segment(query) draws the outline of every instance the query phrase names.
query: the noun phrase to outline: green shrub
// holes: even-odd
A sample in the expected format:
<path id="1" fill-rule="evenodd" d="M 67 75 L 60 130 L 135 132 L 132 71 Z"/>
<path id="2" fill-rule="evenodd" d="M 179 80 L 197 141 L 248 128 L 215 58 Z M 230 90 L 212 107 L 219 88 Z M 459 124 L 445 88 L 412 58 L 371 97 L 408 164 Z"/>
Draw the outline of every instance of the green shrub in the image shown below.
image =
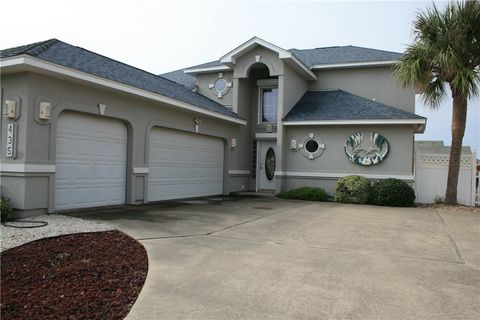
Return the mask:
<path id="1" fill-rule="evenodd" d="M 371 199 L 373 204 L 384 206 L 409 207 L 414 206 L 415 194 L 413 188 L 406 183 L 402 181 L 397 179 L 389 178 L 376 183 L 372 187 L 372 194 Z"/>
<path id="2" fill-rule="evenodd" d="M 8 221 L 10 214 L 12 211 L 12 209 L 10 205 L 9 199 L 7 199 L 2 196 L 0 199 L 0 220 L 2 223 Z"/>
<path id="3" fill-rule="evenodd" d="M 309 187 L 303 187 L 294 189 L 284 192 L 277 194 L 277 197 L 288 199 L 308 200 L 311 201 L 324 201 L 328 200 L 329 195 L 325 190 L 321 188 Z"/>
<path id="4" fill-rule="evenodd" d="M 347 203 L 351 203 L 364 204 L 368 202 L 371 188 L 370 183 L 367 178 L 355 175 L 352 175 L 341 178 L 337 180 L 335 198 L 335 202 Z"/>

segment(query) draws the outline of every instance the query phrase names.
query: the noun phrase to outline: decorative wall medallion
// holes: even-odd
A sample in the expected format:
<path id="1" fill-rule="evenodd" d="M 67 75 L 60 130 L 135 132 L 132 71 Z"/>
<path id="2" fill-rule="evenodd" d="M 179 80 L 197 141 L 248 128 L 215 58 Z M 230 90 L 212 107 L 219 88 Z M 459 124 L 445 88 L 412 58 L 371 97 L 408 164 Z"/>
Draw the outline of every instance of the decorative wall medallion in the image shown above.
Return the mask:
<path id="1" fill-rule="evenodd" d="M 218 98 L 221 98 L 228 93 L 229 90 L 232 86 L 232 82 L 230 82 L 228 78 L 224 77 L 223 73 L 219 73 L 218 77 L 214 82 L 209 84 L 209 88 L 213 90 L 216 94 Z"/>
<path id="2" fill-rule="evenodd" d="M 359 165 L 368 166 L 375 165 L 383 161 L 386 157 L 389 151 L 389 142 L 381 135 L 374 132 L 366 133 L 358 132 L 348 138 L 344 146 L 347 155 L 349 160 Z"/>
<path id="3" fill-rule="evenodd" d="M 314 135 L 314 133 L 310 133 L 308 136 L 304 137 L 298 145 L 299 148 L 304 156 L 309 159 L 312 160 L 318 157 L 322 154 L 325 149 L 325 145 L 321 139 L 317 136 Z"/>

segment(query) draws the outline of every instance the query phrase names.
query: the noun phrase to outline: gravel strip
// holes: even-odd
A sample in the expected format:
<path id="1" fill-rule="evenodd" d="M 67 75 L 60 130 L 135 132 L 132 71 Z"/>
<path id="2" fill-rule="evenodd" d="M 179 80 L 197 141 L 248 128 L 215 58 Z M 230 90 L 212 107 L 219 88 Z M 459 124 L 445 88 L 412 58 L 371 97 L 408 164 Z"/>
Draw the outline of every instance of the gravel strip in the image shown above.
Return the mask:
<path id="1" fill-rule="evenodd" d="M 26 218 L 21 220 L 42 221 L 48 222 L 47 226 L 36 228 L 16 228 L 0 225 L 0 252 L 39 239 L 58 236 L 68 234 L 90 232 L 108 231 L 114 229 L 113 227 L 103 224 L 78 218 L 57 214 L 50 215 L 43 215 L 30 218 Z M 10 222 L 9 224 L 21 226 L 29 226 L 29 223 L 22 223 Z"/>

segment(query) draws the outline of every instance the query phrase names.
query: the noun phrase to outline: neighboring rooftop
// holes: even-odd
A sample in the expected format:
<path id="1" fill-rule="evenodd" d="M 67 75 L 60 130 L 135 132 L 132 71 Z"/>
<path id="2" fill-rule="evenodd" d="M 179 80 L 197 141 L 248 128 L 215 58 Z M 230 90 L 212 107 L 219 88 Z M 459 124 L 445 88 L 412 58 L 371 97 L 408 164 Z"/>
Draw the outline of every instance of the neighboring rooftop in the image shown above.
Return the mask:
<path id="1" fill-rule="evenodd" d="M 171 98 L 211 111 L 237 118 L 239 117 L 229 109 L 218 103 L 200 94 L 194 92 L 179 83 L 120 62 L 90 51 L 82 48 L 71 45 L 56 39 L 51 39 L 46 41 L 31 44 L 3 50 L 0 51 L 0 58 L 7 58 L 22 55 L 27 55 L 50 62 L 100 77 L 111 80 Z"/>
<path id="2" fill-rule="evenodd" d="M 425 119 L 425 118 L 403 110 L 374 101 L 355 95 L 339 89 L 334 90 L 308 91 L 302 97 L 284 118 L 283 121 L 311 121 L 334 120 L 370 120 Z"/>
<path id="3" fill-rule="evenodd" d="M 450 146 L 445 146 L 443 141 L 433 140 L 435 141 L 415 141 L 415 148 L 416 152 L 419 152 L 425 154 L 450 154 Z M 471 155 L 472 153 L 470 146 L 463 146 L 462 149 L 462 154 L 465 155 Z"/>

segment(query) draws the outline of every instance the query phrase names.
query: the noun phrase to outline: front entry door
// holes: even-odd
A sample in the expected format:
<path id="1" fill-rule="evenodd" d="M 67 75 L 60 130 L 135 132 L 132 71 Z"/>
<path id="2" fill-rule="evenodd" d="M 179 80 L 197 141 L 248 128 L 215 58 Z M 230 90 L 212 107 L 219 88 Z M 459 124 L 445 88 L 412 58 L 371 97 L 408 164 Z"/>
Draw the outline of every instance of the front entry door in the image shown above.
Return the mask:
<path id="1" fill-rule="evenodd" d="M 259 151 L 257 154 L 257 179 L 259 179 L 257 185 L 259 190 L 275 190 L 276 185 L 276 181 L 275 174 L 277 154 L 276 153 L 276 141 L 258 141 Z"/>

